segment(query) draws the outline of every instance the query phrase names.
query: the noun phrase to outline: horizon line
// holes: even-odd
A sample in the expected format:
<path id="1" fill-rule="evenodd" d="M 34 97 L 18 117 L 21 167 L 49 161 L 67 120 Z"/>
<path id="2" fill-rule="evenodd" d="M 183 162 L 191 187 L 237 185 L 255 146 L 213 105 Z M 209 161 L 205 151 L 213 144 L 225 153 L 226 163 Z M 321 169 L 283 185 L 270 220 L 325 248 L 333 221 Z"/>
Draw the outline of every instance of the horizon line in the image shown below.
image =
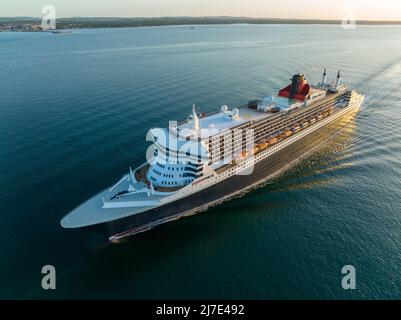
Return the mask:
<path id="1" fill-rule="evenodd" d="M 80 16 L 58 17 L 57 19 L 114 19 L 152 19 L 175 18 L 189 18 L 193 19 L 212 18 L 221 18 L 242 19 L 265 20 L 274 20 L 297 21 L 318 21 L 327 22 L 342 21 L 342 19 L 332 19 L 310 18 L 283 18 L 263 17 L 241 16 L 226 16 L 222 15 L 216 16 L 187 16 L 133 16 L 129 17 L 117 16 Z M 42 19 L 42 17 L 28 16 L 0 16 L 0 19 L 6 18 L 9 19 Z M 401 20 L 374 20 L 370 19 L 368 20 L 360 19 L 356 19 L 355 22 L 380 22 L 391 23 L 389 22 L 401 23 Z"/>

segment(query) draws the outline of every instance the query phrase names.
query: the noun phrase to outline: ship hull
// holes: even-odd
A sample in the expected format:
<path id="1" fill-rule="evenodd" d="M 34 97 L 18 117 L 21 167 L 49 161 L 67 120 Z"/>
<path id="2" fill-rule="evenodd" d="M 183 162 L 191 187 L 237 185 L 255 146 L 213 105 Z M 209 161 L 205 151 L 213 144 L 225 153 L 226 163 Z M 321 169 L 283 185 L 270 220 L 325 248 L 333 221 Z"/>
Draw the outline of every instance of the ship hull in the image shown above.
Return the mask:
<path id="1" fill-rule="evenodd" d="M 357 109 L 352 109 L 340 118 L 335 120 L 305 136 L 274 154 L 256 163 L 251 174 L 245 175 L 235 175 L 214 185 L 183 198 L 161 206 L 135 215 L 104 223 L 83 228 L 104 233 L 112 242 L 118 242 L 123 239 L 134 234 L 146 231 L 164 223 L 197 213 L 231 198 L 248 189 L 253 188 L 260 184 L 267 182 L 288 169 L 304 158 L 321 148 L 330 139 L 334 137 L 352 121 L 353 116 L 357 111 Z"/>

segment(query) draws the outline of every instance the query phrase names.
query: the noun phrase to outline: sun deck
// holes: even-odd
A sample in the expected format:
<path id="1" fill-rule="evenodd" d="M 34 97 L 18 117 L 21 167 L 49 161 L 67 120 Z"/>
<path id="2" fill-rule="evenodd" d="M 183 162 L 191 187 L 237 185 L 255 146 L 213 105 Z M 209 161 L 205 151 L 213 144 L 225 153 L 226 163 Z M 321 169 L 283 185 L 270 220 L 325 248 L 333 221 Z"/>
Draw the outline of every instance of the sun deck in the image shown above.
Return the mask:
<path id="1" fill-rule="evenodd" d="M 234 128 L 250 122 L 257 122 L 277 115 L 277 113 L 272 113 L 250 108 L 249 109 L 247 104 L 237 107 L 239 113 L 237 119 L 230 119 L 225 112 L 221 111 L 202 115 L 199 118 L 199 131 L 196 135 L 202 139 L 206 139 L 214 135 Z M 280 109 L 279 113 L 285 113 L 297 107 L 302 107 L 304 103 L 298 100 L 276 96 L 274 97 L 267 97 L 260 102 L 264 103 L 268 103 L 267 100 L 279 107 Z M 177 127 L 178 132 L 183 136 L 191 136 L 194 132 L 194 124 L 193 120 L 185 120 L 187 121 L 180 122 Z M 319 88 L 311 87 L 311 96 L 318 95 L 324 92 L 326 97 L 336 94 Z M 312 101 L 313 104 L 324 99 L 324 97 Z"/>
<path id="2" fill-rule="evenodd" d="M 228 118 L 224 112 L 220 112 L 209 114 L 199 118 L 200 131 L 196 134 L 202 139 L 206 139 L 216 134 L 229 130 L 247 123 L 251 121 L 258 121 L 266 118 L 273 115 L 273 114 L 247 108 L 247 104 L 242 106 L 238 107 L 239 113 L 237 119 L 232 119 Z M 189 120 L 184 122 L 177 126 L 177 130 L 184 136 L 189 136 L 194 133 L 193 125 L 193 121 Z"/>

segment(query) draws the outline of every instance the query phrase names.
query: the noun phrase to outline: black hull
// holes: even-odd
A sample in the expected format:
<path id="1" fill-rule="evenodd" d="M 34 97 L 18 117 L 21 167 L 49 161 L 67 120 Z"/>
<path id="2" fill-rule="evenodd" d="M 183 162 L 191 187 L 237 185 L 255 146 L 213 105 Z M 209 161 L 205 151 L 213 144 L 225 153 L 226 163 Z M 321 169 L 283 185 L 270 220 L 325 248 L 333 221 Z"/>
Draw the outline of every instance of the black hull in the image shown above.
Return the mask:
<path id="1" fill-rule="evenodd" d="M 110 239 L 116 241 L 130 235 L 137 233 L 146 231 L 160 224 L 175 220 L 184 216 L 191 215 L 196 213 L 230 198 L 249 188 L 254 187 L 271 179 L 288 169 L 301 159 L 304 158 L 324 145 L 324 143 L 333 137 L 349 124 L 351 115 L 355 114 L 356 110 L 352 110 L 340 118 L 311 133 L 280 151 L 265 159 L 255 164 L 253 173 L 249 175 L 234 176 L 227 179 L 208 188 L 166 205 L 138 214 L 110 222 L 84 228 L 104 233 L 108 237 L 115 236 Z"/>

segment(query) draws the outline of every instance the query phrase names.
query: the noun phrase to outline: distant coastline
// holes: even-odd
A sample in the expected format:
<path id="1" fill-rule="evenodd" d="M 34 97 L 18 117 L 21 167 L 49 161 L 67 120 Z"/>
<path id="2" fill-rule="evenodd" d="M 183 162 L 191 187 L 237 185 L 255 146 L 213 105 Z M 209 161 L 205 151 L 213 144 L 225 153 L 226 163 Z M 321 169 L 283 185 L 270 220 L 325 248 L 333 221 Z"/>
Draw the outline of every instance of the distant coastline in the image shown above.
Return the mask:
<path id="1" fill-rule="evenodd" d="M 102 28 L 144 27 L 159 26 L 199 25 L 252 24 L 325 24 L 329 25 L 341 24 L 340 20 L 299 19 L 254 18 L 248 17 L 154 17 L 146 18 L 140 17 L 136 18 L 80 17 L 73 17 L 69 18 L 59 18 L 56 25 L 57 29 L 79 29 Z M 41 18 L 31 17 L 0 17 L 0 31 L 43 31 L 41 27 Z M 356 21 L 356 25 L 401 25 L 401 21 L 362 21 Z"/>

